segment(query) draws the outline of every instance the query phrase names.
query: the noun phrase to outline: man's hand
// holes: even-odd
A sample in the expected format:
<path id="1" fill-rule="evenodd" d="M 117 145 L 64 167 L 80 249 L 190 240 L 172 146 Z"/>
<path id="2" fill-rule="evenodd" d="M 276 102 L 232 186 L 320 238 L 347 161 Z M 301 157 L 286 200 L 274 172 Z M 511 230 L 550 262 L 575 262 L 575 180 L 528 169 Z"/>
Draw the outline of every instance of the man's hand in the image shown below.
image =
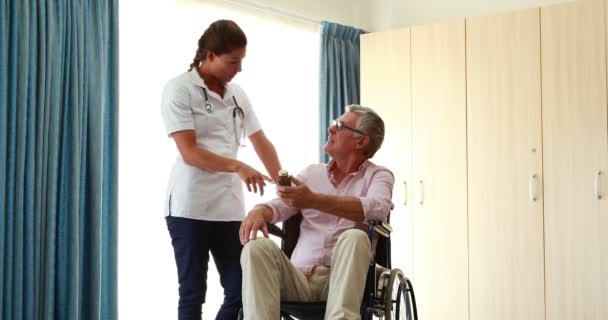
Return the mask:
<path id="1" fill-rule="evenodd" d="M 277 187 L 277 194 L 285 204 L 291 207 L 301 209 L 310 208 L 312 203 L 315 201 L 316 194 L 311 191 L 307 185 L 298 180 L 294 177 L 290 175 L 291 181 L 296 185 L 292 187 L 280 186 Z"/>
<path id="2" fill-rule="evenodd" d="M 249 212 L 247 216 L 241 224 L 239 232 L 240 241 L 244 245 L 251 240 L 255 240 L 257 237 L 257 232 L 261 230 L 265 238 L 269 237 L 267 225 L 267 216 L 272 214 L 271 209 L 265 206 L 257 206 Z"/>

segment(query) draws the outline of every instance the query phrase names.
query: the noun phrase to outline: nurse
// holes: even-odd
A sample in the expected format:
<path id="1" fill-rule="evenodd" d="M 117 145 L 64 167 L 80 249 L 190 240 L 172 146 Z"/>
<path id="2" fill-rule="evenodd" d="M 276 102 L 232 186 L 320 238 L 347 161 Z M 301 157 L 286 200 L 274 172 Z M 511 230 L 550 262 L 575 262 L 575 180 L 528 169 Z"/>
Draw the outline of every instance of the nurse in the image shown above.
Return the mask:
<path id="1" fill-rule="evenodd" d="M 175 142 L 179 152 L 170 176 L 165 209 L 167 227 L 172 240 L 179 282 L 178 320 L 201 319 L 202 304 L 205 300 L 209 252 L 213 256 L 224 292 L 224 301 L 215 319 L 236 319 L 241 305 L 241 280 L 239 226 L 245 215 L 242 183 L 246 185 L 248 191 L 263 194 L 266 181 L 274 181 L 277 177 L 280 165 L 275 148 L 265 135 L 248 98 L 244 91 L 230 80 L 241 70 L 241 62 L 245 58 L 247 41 L 245 34 L 235 22 L 227 20 L 220 20 L 212 23 L 198 41 L 198 49 L 189 70 L 168 82 L 163 91 L 161 108 L 166 132 Z M 269 173 L 270 178 L 248 165 L 236 159 L 239 147 L 246 144 L 246 136 Z"/>

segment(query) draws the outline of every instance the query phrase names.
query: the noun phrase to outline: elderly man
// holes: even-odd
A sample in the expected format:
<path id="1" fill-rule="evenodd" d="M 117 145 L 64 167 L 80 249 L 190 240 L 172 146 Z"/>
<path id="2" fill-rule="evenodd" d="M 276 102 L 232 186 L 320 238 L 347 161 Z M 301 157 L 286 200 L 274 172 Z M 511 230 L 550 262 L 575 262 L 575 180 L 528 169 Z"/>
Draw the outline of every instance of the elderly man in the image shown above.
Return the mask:
<path id="1" fill-rule="evenodd" d="M 384 136 L 384 125 L 382 120 L 372 109 L 352 104 L 343 115 L 328 129 L 329 137 L 323 150 L 333 159 L 327 164 L 308 165 L 296 178 L 292 177 L 293 187 L 277 187 L 278 198 L 266 203 L 255 206 L 242 223 L 240 229 L 240 239 L 245 246 L 241 255 L 241 263 L 243 274 L 243 307 L 245 319 L 279 319 L 280 300 L 306 302 L 327 300 L 325 319 L 360 319 L 360 306 L 363 295 L 367 270 L 372 256 L 370 242 L 365 231 L 369 220 L 385 220 L 390 209 L 394 177 L 390 171 L 369 161 L 382 144 Z M 303 214 L 300 236 L 290 261 L 273 241 L 269 240 L 266 223 L 276 223 L 287 219 L 299 211 Z M 256 238 L 257 231 L 261 231 L 266 238 Z"/>

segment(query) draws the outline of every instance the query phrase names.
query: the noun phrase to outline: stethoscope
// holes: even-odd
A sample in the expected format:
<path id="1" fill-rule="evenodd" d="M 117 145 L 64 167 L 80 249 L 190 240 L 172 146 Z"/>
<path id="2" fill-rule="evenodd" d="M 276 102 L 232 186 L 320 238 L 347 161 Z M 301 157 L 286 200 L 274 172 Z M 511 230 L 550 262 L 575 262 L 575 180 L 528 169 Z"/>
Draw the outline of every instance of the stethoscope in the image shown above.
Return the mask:
<path id="1" fill-rule="evenodd" d="M 245 140 L 244 123 L 245 115 L 243 109 L 239 106 L 237 100 L 233 94 L 232 98 L 234 102 L 235 106 L 232 113 L 234 133 L 236 144 L 242 147 L 246 147 Z M 209 102 L 208 94 L 206 88 L 202 87 L 203 92 L 205 99 L 205 103 L 203 109 L 208 113 L 213 113 L 213 106 Z M 236 121 L 237 115 L 241 119 L 240 124 L 241 134 L 238 134 Z"/>

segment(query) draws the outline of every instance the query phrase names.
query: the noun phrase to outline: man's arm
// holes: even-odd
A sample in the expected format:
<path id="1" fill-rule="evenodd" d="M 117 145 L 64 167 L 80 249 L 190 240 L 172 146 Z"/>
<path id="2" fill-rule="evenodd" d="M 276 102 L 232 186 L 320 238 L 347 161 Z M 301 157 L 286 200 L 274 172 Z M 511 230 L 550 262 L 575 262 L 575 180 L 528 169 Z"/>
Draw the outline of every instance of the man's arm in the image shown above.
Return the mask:
<path id="1" fill-rule="evenodd" d="M 362 204 L 360 198 L 351 196 L 337 196 L 318 193 L 314 193 L 315 195 L 310 206 L 313 209 L 324 212 L 343 218 L 357 222 L 362 222 L 365 220 L 365 216 Z"/>
<path id="2" fill-rule="evenodd" d="M 365 217 L 363 207 L 361 201 L 358 197 L 350 196 L 342 196 L 330 195 L 313 192 L 302 182 L 292 176 L 291 180 L 295 185 L 295 187 L 277 187 L 277 192 L 283 202 L 290 207 L 301 208 L 308 208 L 331 214 L 339 217 L 358 222 L 364 221 Z"/>
<path id="3" fill-rule="evenodd" d="M 304 183 L 293 177 L 290 178 L 296 187 L 277 187 L 277 193 L 283 202 L 290 207 L 301 209 L 308 208 L 331 214 L 343 218 L 357 222 L 363 222 L 367 220 L 381 220 L 385 219 L 391 207 L 391 198 L 394 178 L 391 172 L 387 170 L 385 171 L 376 173 L 372 182 L 364 197 L 330 195 L 313 192 Z"/>

